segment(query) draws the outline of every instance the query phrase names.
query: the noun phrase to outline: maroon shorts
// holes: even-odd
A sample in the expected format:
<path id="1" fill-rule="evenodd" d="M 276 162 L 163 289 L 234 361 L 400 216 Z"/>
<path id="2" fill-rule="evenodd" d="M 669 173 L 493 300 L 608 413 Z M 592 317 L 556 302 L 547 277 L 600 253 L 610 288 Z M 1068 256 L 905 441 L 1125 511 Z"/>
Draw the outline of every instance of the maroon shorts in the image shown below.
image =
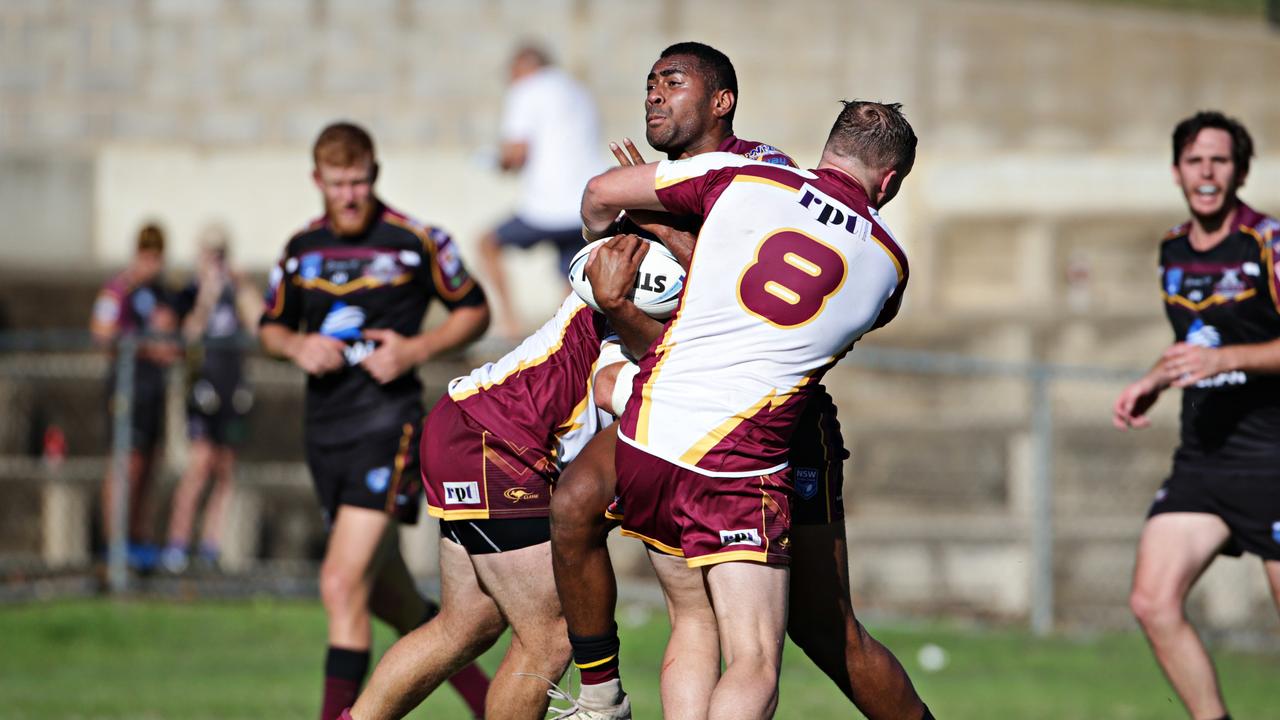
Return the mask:
<path id="1" fill-rule="evenodd" d="M 850 456 L 844 445 L 834 403 L 826 392 L 822 391 L 810 400 L 796 427 L 788 457 L 795 491 L 792 504 L 792 522 L 801 525 L 823 525 L 842 521 L 845 515 L 843 499 L 843 462 Z"/>
<path id="2" fill-rule="evenodd" d="M 615 457 L 619 501 L 625 506 L 621 534 L 638 538 L 661 552 L 684 557 L 691 568 L 731 561 L 750 561 L 784 564 L 789 562 L 790 538 L 790 485 L 787 471 L 760 476 L 736 477 L 713 477 L 691 471 L 644 452 L 619 439 Z"/>
<path id="3" fill-rule="evenodd" d="M 558 476 L 558 467 L 543 449 L 516 446 L 492 434 L 476 423 L 447 395 L 437 402 L 426 418 L 420 447 L 422 472 L 429 514 L 447 520 L 547 517 L 552 487 Z"/>

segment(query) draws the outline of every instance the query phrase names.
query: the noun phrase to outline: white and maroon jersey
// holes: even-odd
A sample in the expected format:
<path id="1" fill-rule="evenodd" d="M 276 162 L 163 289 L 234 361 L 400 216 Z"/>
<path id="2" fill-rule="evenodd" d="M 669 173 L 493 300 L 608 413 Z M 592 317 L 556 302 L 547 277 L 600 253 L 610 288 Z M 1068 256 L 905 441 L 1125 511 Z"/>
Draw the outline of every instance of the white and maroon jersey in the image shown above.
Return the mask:
<path id="1" fill-rule="evenodd" d="M 603 315 L 592 310 L 574 293 L 570 293 L 552 318 L 508 354 L 449 382 L 448 394 L 468 416 L 487 431 L 508 442 L 528 447 L 540 448 L 562 466 L 573 458 L 601 427 L 601 419 L 592 398 L 592 381 L 603 340 L 608 336 L 607 323 Z"/>
<path id="2" fill-rule="evenodd" d="M 710 153 L 657 165 L 657 197 L 673 214 L 701 216 L 703 221 L 680 305 L 661 338 L 641 361 L 632 394 L 642 401 L 629 403 L 618 428 L 620 439 L 670 462 L 713 477 L 769 474 L 785 467 L 790 437 L 806 400 L 822 376 L 865 332 L 885 324 L 896 314 L 907 279 L 907 259 L 855 180 L 835 169 L 799 170 L 751 161 L 733 153 Z"/>

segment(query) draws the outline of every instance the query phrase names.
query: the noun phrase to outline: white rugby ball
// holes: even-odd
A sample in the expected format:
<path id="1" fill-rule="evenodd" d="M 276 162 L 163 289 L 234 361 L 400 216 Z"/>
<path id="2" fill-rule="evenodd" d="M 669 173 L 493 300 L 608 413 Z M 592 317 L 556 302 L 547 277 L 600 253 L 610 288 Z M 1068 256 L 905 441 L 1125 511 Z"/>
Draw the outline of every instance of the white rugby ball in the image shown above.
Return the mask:
<path id="1" fill-rule="evenodd" d="M 632 293 L 628 296 L 642 312 L 656 319 L 663 320 L 670 317 L 677 307 L 685 278 L 685 271 L 667 248 L 659 242 L 644 240 L 649 243 L 649 248 L 642 260 L 635 279 Z M 604 238 L 585 245 L 572 259 L 569 271 L 569 280 L 572 288 L 586 304 L 598 311 L 591 285 L 586 275 L 586 266 L 592 250 L 611 238 Z"/>

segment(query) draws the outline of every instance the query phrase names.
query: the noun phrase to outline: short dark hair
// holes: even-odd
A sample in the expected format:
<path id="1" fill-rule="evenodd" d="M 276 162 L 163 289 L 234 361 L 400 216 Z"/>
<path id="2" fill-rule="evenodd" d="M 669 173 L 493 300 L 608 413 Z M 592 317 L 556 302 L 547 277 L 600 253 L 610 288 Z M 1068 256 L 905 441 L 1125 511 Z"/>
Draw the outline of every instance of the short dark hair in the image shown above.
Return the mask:
<path id="1" fill-rule="evenodd" d="M 342 167 L 350 167 L 366 159 L 376 163 L 373 140 L 368 132 L 356 124 L 345 121 L 329 124 L 319 135 L 313 146 L 313 158 L 316 165 L 324 164 Z"/>
<path id="2" fill-rule="evenodd" d="M 733 93 L 735 100 L 734 105 L 724 118 L 731 124 L 737 107 L 738 85 L 735 68 L 726 54 L 710 46 L 696 41 L 687 41 L 671 45 L 661 52 L 659 59 L 664 59 L 674 56 L 689 56 L 697 61 L 700 72 L 710 91 L 727 90 Z"/>
<path id="3" fill-rule="evenodd" d="M 1234 163 L 1237 179 L 1242 178 L 1248 173 L 1254 152 L 1253 141 L 1247 129 L 1237 120 L 1217 111 L 1201 111 L 1179 122 L 1172 135 L 1172 164 L 1177 165 L 1184 150 L 1193 142 L 1202 130 L 1211 128 L 1223 130 L 1232 137 L 1232 159 Z"/>
<path id="4" fill-rule="evenodd" d="M 845 102 L 830 132 L 824 151 L 843 157 L 855 159 L 872 168 L 901 170 L 908 167 L 914 162 L 917 140 L 914 130 L 901 111 L 901 104 L 854 100 Z"/>
<path id="5" fill-rule="evenodd" d="M 165 235 L 161 226 L 153 222 L 149 222 L 142 227 L 139 231 L 136 240 L 136 248 L 137 252 L 154 252 L 159 254 L 163 254 L 165 247 Z"/>

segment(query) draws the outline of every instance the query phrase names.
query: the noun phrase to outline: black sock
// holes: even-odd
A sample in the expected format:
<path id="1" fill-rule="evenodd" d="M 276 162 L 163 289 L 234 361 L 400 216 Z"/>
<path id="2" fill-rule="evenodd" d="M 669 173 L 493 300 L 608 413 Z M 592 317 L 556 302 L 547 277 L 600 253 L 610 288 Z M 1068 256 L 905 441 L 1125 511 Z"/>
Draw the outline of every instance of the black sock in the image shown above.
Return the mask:
<path id="1" fill-rule="evenodd" d="M 924 706 L 923 713 L 920 720 L 936 720 L 936 719 L 931 712 L 927 706 Z"/>
<path id="2" fill-rule="evenodd" d="M 588 685 L 600 684 L 619 677 L 618 668 L 618 658 L 620 647 L 616 623 L 614 623 L 610 632 L 600 636 L 576 636 L 571 633 L 569 637 L 572 648 L 575 666 L 580 670 L 583 684 Z"/>
<path id="3" fill-rule="evenodd" d="M 333 720 L 339 717 L 342 711 L 354 703 L 370 662 L 370 653 L 366 651 L 357 651 L 330 646 L 327 651 L 325 666 L 325 680 L 321 716 L 321 720 Z"/>

